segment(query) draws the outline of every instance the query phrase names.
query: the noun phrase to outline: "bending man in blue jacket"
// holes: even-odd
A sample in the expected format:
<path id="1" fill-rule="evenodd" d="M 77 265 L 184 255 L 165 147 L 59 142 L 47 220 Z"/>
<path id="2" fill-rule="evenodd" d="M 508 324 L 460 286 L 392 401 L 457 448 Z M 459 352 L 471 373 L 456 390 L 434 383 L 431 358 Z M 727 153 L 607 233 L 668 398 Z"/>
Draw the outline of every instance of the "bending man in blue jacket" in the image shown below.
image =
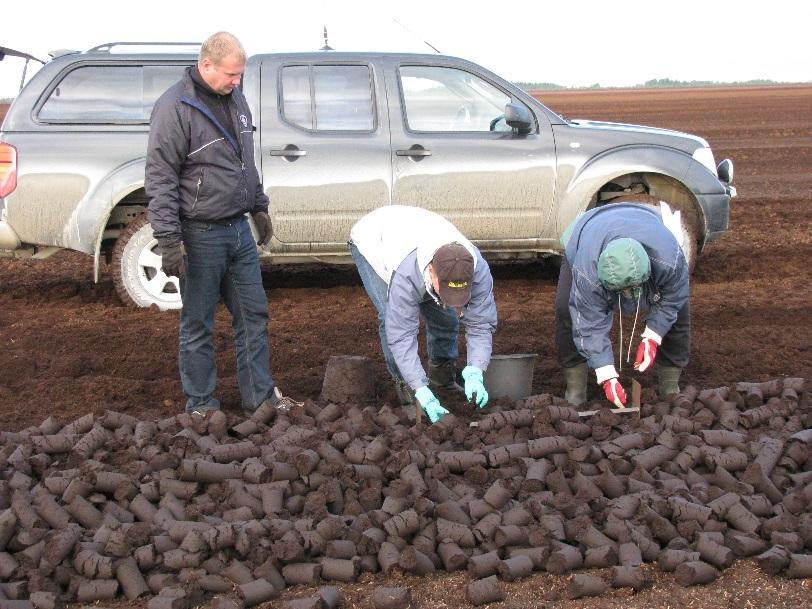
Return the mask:
<path id="1" fill-rule="evenodd" d="M 681 370 L 688 363 L 690 346 L 689 269 L 677 238 L 663 222 L 663 214 L 671 212 L 629 203 L 618 203 L 595 208 L 577 218 L 562 238 L 565 248 L 556 295 L 556 343 L 559 362 L 563 369 L 567 387 L 565 397 L 572 405 L 586 402 L 587 368 L 595 369 L 598 384 L 602 385 L 607 399 L 618 407 L 625 406 L 627 398 L 615 368 L 610 335 L 614 311 L 634 315 L 633 334 L 639 313 L 645 310 L 645 326 L 634 364 L 636 370 L 644 372 L 656 361 L 660 396 L 679 392 L 678 382 Z M 618 358 L 621 366 L 624 357 L 629 361 L 632 335 L 624 354 L 621 335 Z"/>
<path id="2" fill-rule="evenodd" d="M 399 399 L 405 407 L 414 406 L 413 394 L 433 424 L 447 413 L 428 385 L 461 390 L 455 380 L 455 362 L 458 357 L 457 339 L 460 318 L 466 329 L 467 365 L 462 372 L 466 397 L 484 408 L 489 398 L 483 380 L 492 353 L 492 335 L 498 323 L 490 270 L 477 248 L 442 216 L 421 208 L 391 205 L 371 211 L 353 226 L 349 246 L 364 286 L 377 311 L 380 339 L 387 367 L 395 382 Z M 426 321 L 429 370 L 428 376 L 419 360 L 417 339 L 421 314 Z"/>

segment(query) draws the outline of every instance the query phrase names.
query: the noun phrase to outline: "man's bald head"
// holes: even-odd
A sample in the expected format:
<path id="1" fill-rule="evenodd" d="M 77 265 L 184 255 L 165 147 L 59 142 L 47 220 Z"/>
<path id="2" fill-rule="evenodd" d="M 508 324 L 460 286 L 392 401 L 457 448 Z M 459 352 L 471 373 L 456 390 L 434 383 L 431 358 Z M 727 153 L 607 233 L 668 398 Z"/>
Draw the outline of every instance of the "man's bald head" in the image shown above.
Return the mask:
<path id="1" fill-rule="evenodd" d="M 228 32 L 218 32 L 207 38 L 201 47 L 198 63 L 198 69 L 203 80 L 216 92 L 221 95 L 229 95 L 235 87 L 239 86 L 246 62 L 246 53 L 238 39 Z"/>
<path id="2" fill-rule="evenodd" d="M 230 55 L 234 55 L 236 59 L 241 60 L 244 64 L 246 60 L 246 53 L 240 41 L 233 35 L 228 32 L 221 31 L 209 36 L 202 44 L 199 55 L 199 62 L 205 59 L 209 59 L 213 64 L 219 64 L 225 58 Z"/>

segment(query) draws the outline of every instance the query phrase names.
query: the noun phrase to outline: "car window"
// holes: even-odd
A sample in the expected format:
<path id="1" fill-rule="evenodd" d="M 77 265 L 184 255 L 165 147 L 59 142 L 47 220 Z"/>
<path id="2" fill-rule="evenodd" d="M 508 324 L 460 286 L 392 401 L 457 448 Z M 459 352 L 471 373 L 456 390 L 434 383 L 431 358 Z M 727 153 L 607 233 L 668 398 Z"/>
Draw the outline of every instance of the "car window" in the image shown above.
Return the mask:
<path id="1" fill-rule="evenodd" d="M 504 120 L 504 110 L 511 97 L 484 80 L 468 72 L 453 68 L 425 66 L 401 66 L 400 71 L 405 118 L 409 129 L 413 131 L 470 132 L 511 131 Z"/>
<path id="2" fill-rule="evenodd" d="M 289 122 L 306 129 L 318 131 L 371 131 L 374 127 L 374 111 L 371 80 L 369 67 L 360 65 L 316 65 L 312 66 L 287 66 L 282 69 L 282 99 L 283 117 Z"/>
<path id="3" fill-rule="evenodd" d="M 79 67 L 67 73 L 52 91 L 38 112 L 38 118 L 43 121 L 86 123 L 99 123 L 134 122 L 148 123 L 153 105 L 159 96 L 180 79 L 185 65 L 151 65 L 147 66 L 133 65 L 89 65 Z"/>
<path id="4" fill-rule="evenodd" d="M 310 71 L 308 66 L 292 66 L 282 69 L 283 114 L 287 120 L 297 125 L 308 129 L 312 129 L 312 110 L 310 80 Z"/>

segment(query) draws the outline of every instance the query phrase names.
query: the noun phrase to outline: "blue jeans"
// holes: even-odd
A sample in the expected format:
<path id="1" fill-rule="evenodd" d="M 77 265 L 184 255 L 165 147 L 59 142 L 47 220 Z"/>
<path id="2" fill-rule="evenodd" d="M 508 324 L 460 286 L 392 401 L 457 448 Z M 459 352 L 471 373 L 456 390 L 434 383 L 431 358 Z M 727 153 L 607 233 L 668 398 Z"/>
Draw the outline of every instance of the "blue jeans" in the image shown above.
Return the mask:
<path id="1" fill-rule="evenodd" d="M 427 293 L 425 298 L 419 305 L 421 314 L 426 324 L 426 343 L 429 359 L 434 362 L 449 360 L 455 361 L 458 357 L 458 344 L 459 320 L 453 308 L 446 308 L 439 304 Z M 354 244 L 349 242 L 350 251 L 365 289 L 377 312 L 379 336 L 387 368 L 395 381 L 401 381 L 402 377 L 389 347 L 386 335 L 385 321 L 388 304 L 388 285 L 376 272 Z"/>
<path id="2" fill-rule="evenodd" d="M 262 283 L 256 245 L 246 217 L 242 216 L 228 225 L 191 221 L 182 221 L 183 241 L 187 256 L 185 273 L 180 282 L 183 307 L 181 312 L 179 362 L 183 390 L 187 396 L 186 411 L 219 409 L 219 401 L 213 397 L 217 376 L 212 337 L 215 311 L 221 296 L 231 315 L 235 338 L 238 380 L 243 408 L 253 410 L 273 393 L 274 384 L 271 376 L 267 328 L 268 318 L 268 302 Z"/>

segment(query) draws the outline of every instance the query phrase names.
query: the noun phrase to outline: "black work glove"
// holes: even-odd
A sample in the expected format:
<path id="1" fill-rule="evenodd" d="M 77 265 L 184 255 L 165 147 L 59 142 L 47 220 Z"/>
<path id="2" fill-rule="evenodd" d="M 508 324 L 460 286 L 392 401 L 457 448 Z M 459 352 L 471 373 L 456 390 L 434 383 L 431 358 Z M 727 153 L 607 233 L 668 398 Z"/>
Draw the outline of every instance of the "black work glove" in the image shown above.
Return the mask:
<path id="1" fill-rule="evenodd" d="M 259 240 L 257 241 L 257 245 L 264 246 L 269 243 L 273 235 L 273 228 L 271 219 L 268 213 L 264 212 L 257 212 L 252 214 L 253 219 L 258 233 Z"/>
<path id="2" fill-rule="evenodd" d="M 159 247 L 161 252 L 162 260 L 161 268 L 164 273 L 169 276 L 182 277 L 185 272 L 185 249 L 181 241 L 173 241 L 175 242 L 163 243 L 159 242 Z"/>

